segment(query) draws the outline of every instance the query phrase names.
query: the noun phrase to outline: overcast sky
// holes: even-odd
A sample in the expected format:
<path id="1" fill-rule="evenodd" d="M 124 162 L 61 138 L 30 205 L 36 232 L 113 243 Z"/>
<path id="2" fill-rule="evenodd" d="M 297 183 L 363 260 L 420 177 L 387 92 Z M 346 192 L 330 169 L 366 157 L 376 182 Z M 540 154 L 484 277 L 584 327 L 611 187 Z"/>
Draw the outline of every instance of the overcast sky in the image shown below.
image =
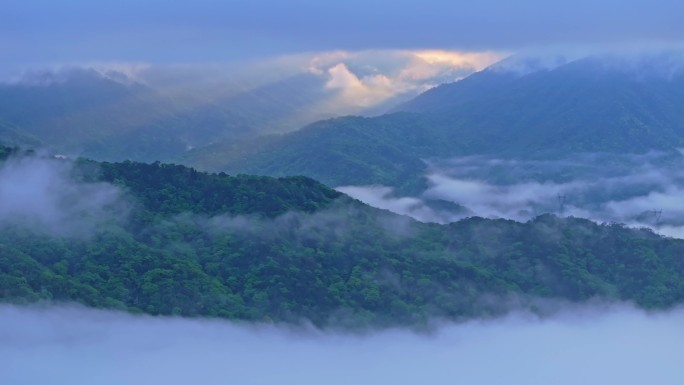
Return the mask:
<path id="1" fill-rule="evenodd" d="M 304 52 L 336 50 L 397 49 L 500 50 L 510 51 L 554 45 L 616 44 L 654 42 L 676 42 L 684 39 L 684 24 L 679 20 L 684 11 L 684 2 L 673 0 L 654 1 L 630 0 L 576 0 L 572 1 L 524 0 L 513 1 L 491 0 L 465 1 L 437 0 L 406 1 L 354 0 L 342 1 L 298 0 L 182 0 L 176 1 L 142 0 L 4 0 L 0 14 L 0 50 L 4 63 L 16 65 L 90 61 L 187 62 L 226 61 Z"/>

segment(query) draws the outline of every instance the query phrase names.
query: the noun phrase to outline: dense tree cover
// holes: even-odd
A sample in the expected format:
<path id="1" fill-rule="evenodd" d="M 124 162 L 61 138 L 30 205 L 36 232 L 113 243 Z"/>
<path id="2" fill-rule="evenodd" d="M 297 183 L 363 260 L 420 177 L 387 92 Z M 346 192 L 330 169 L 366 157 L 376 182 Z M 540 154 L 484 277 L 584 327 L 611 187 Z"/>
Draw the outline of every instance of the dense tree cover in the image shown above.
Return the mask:
<path id="1" fill-rule="evenodd" d="M 332 186 L 374 184 L 394 185 L 406 190 L 418 190 L 423 186 L 422 175 L 426 166 L 420 158 L 447 152 L 447 146 L 452 150 L 453 143 L 433 135 L 433 131 L 425 129 L 427 122 L 425 117 L 415 114 L 394 114 L 376 118 L 346 117 L 317 122 L 293 133 L 250 139 L 244 142 L 220 142 L 213 145 L 188 152 L 178 161 L 207 170 L 275 176 L 296 175 L 306 175 Z"/>
<path id="2" fill-rule="evenodd" d="M 125 187 L 143 207 L 145 212 L 158 216 L 168 216 L 187 212 L 197 214 L 215 215 L 224 213 L 239 214 L 256 213 L 270 217 L 274 217 L 291 210 L 310 212 L 326 207 L 342 194 L 309 178 L 300 176 L 279 178 L 246 175 L 230 176 L 223 174 L 209 174 L 179 165 L 155 163 L 151 164 L 132 162 L 115 163 L 82 161 L 80 170 L 92 169 L 96 172 L 83 172 L 87 177 Z"/>
<path id="3" fill-rule="evenodd" d="M 666 308 L 684 301 L 684 241 L 662 238 L 649 231 L 629 229 L 615 224 L 600 225 L 585 220 L 545 215 L 527 223 L 472 218 L 448 225 L 424 224 L 363 205 L 306 177 L 276 178 L 207 174 L 176 165 L 79 161 L 75 173 L 81 179 L 111 182 L 125 189 L 132 203 L 129 220 L 102 227 L 83 237 L 46 235 L 37 229 L 4 224 L 0 229 L 0 299 L 13 302 L 76 301 L 87 305 L 155 314 L 224 317 L 230 319 L 297 322 L 306 319 L 320 326 L 423 325 L 434 316 L 455 319 L 500 314 L 518 305 L 545 312 L 543 299 L 581 301 L 595 298 L 632 301 L 645 308 Z"/>

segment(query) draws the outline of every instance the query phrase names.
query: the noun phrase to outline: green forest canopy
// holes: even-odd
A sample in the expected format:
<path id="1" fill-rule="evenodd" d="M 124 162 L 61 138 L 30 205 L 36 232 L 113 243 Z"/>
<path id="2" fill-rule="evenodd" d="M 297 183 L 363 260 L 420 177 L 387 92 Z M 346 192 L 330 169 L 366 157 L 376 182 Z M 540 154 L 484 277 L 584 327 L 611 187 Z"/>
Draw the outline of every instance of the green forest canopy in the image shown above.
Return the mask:
<path id="1" fill-rule="evenodd" d="M 105 182 L 120 186 L 131 205 L 126 221 L 107 224 L 88 237 L 55 236 L 24 227 L 0 223 L 0 300 L 17 304 L 46 301 L 77 302 L 94 307 L 168 315 L 224 317 L 228 319 L 287 322 L 310 321 L 321 327 L 356 327 L 401 325 L 422 326 L 434 317 L 460 320 L 478 316 L 493 316 L 521 306 L 543 312 L 544 299 L 580 302 L 595 298 L 634 302 L 644 308 L 667 308 L 684 302 L 684 240 L 663 238 L 646 229 L 631 229 L 619 224 L 597 224 L 587 220 L 544 215 L 527 222 L 471 218 L 447 225 L 421 223 L 362 204 L 307 177 L 276 178 L 202 173 L 186 167 L 156 163 L 100 163 L 80 159 L 74 163 L 73 177 L 82 183 Z M 18 150 L 0 149 L 3 159 Z"/>

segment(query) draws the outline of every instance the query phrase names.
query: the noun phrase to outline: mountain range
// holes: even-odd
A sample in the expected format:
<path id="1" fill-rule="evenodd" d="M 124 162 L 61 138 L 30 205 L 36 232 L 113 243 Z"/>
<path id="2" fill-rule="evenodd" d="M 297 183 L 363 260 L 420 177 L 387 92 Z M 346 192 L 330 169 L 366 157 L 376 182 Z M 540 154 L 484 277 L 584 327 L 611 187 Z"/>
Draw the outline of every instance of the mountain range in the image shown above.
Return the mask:
<path id="1" fill-rule="evenodd" d="M 381 184 L 403 191 L 421 191 L 430 161 L 470 155 L 527 159 L 552 159 L 583 152 L 627 153 L 676 152 L 684 140 L 684 114 L 676 107 L 684 102 L 684 78 L 677 55 L 635 61 L 602 57 L 538 62 L 514 57 L 454 83 L 439 86 L 379 117 L 343 117 L 318 121 L 292 132 L 263 134 L 250 113 L 277 120 L 314 102 L 306 94 L 284 106 L 276 106 L 279 98 L 309 81 L 310 91 L 319 88 L 314 78 L 296 78 L 228 97 L 236 111 L 212 103 L 188 106 L 141 83 L 95 71 L 81 71 L 0 86 L 0 139 L 6 143 L 98 154 L 97 161 L 0 146 L 0 300 L 14 303 L 67 302 L 160 315 L 206 316 L 270 322 L 310 322 L 319 327 L 427 326 L 434 317 L 456 320 L 500 315 L 521 308 L 548 315 L 557 301 L 582 302 L 596 299 L 633 302 L 646 309 L 670 308 L 684 302 L 684 241 L 661 236 L 648 229 L 545 214 L 521 221 L 473 217 L 447 224 L 424 223 L 365 204 L 327 186 Z M 106 161 L 123 157 L 148 159 L 171 157 L 200 169 L 158 162 Z M 668 163 L 668 156 L 633 158 L 628 168 L 644 159 Z M 462 210 L 456 202 L 435 200 L 449 210 Z M 651 188 L 654 178 L 631 188 L 640 190 Z"/>
<path id="2" fill-rule="evenodd" d="M 585 152 L 642 153 L 652 150 L 670 151 L 684 145 L 684 114 L 679 107 L 684 101 L 684 74 L 681 55 L 673 52 L 632 57 L 597 55 L 574 60 L 557 57 L 541 59 L 513 56 L 456 82 L 437 86 L 377 117 L 345 117 L 315 121 L 326 116 L 315 115 L 316 106 L 335 96 L 333 91 L 325 88 L 325 78 L 309 73 L 283 78 L 251 89 L 193 94 L 176 90 L 179 86 L 150 85 L 113 71 L 77 69 L 32 74 L 19 82 L 0 84 L 0 138 L 5 144 L 49 148 L 55 152 L 104 160 L 175 161 L 205 170 L 278 176 L 303 174 L 333 186 L 368 184 L 390 185 L 408 193 L 425 187 L 426 164 L 433 160 L 474 154 L 500 157 L 555 158 Z"/>
<path id="3" fill-rule="evenodd" d="M 105 160 L 122 160 L 129 159 L 143 161 L 172 160 L 193 147 L 205 146 L 220 140 L 235 141 L 269 133 L 291 131 L 303 125 L 332 115 L 316 111 L 313 106 L 333 97 L 335 92 L 325 89 L 325 79 L 311 74 L 302 74 L 281 79 L 252 88 L 236 86 L 229 90 L 216 90 L 208 86 L 187 87 L 173 83 L 169 84 L 160 81 L 149 84 L 143 79 L 138 79 L 113 70 L 74 67 L 60 70 L 30 73 L 17 81 L 0 83 L 0 140 L 7 145 L 21 145 L 76 156 L 84 156 Z"/>
<path id="4" fill-rule="evenodd" d="M 236 117 L 224 118 L 225 112 L 214 106 L 204 106 L 186 111 L 172 100 L 139 83 L 122 81 L 119 77 L 106 75 L 94 70 L 75 69 L 56 74 L 50 73 L 33 76 L 29 81 L 0 84 L 0 119 L 12 125 L 19 135 L 1 138 L 8 144 L 37 144 L 64 153 L 78 155 L 94 155 L 102 159 L 142 159 L 151 161 L 184 151 L 189 146 L 207 143 L 218 135 L 234 136 L 242 131 L 245 123 Z"/>
<path id="5" fill-rule="evenodd" d="M 633 58 L 593 56 L 575 60 L 557 59 L 550 67 L 547 63 L 520 57 L 512 57 L 454 83 L 438 86 L 397 107 L 390 113 L 375 118 L 348 117 L 318 122 L 291 133 L 252 139 L 248 142 L 223 141 L 185 153 L 178 161 L 204 169 L 234 173 L 252 173 L 277 176 L 296 174 L 307 175 L 334 186 L 353 184 L 385 184 L 409 191 L 424 184 L 421 179 L 426 170 L 425 161 L 476 154 L 502 157 L 557 158 L 571 154 L 594 152 L 623 153 L 644 153 L 652 150 L 673 151 L 684 145 L 684 113 L 680 107 L 684 102 L 684 75 L 681 54 L 666 54 Z"/>

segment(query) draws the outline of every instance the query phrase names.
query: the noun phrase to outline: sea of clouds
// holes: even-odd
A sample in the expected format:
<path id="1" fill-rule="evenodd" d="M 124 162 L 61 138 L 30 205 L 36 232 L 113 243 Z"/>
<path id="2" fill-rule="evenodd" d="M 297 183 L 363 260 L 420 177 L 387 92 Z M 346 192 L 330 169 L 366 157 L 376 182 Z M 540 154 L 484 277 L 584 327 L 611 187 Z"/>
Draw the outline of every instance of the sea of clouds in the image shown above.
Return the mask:
<path id="1" fill-rule="evenodd" d="M 491 218 L 502 218 L 525 221 L 545 213 L 586 218 L 600 222 L 619 222 L 635 227 L 647 227 L 663 235 L 680 238 L 684 236 L 684 157 L 679 153 L 664 153 L 653 152 L 639 155 L 585 154 L 563 159 L 541 160 L 502 159 L 476 156 L 433 161 L 429 163 L 426 179 L 428 187 L 420 194 L 413 196 L 398 196 L 390 186 L 340 186 L 338 190 L 373 206 L 411 217 L 424 222 L 448 223 L 472 216 Z M 431 204 L 438 201 L 446 201 L 460 206 L 460 210 Z"/>
<path id="2" fill-rule="evenodd" d="M 684 354 L 684 314 L 681 310 L 650 314 L 626 305 L 603 305 L 575 306 L 544 319 L 525 313 L 517 313 L 501 319 L 472 321 L 460 324 L 444 323 L 431 333 L 420 334 L 400 329 L 354 334 L 263 324 L 247 324 L 213 320 L 153 317 L 75 307 L 19 307 L 2 305 L 0 311 L 0 383 L 17 385 L 30 384 L 166 384 L 418 384 L 569 384 L 680 384 L 684 382 L 681 358 Z"/>

